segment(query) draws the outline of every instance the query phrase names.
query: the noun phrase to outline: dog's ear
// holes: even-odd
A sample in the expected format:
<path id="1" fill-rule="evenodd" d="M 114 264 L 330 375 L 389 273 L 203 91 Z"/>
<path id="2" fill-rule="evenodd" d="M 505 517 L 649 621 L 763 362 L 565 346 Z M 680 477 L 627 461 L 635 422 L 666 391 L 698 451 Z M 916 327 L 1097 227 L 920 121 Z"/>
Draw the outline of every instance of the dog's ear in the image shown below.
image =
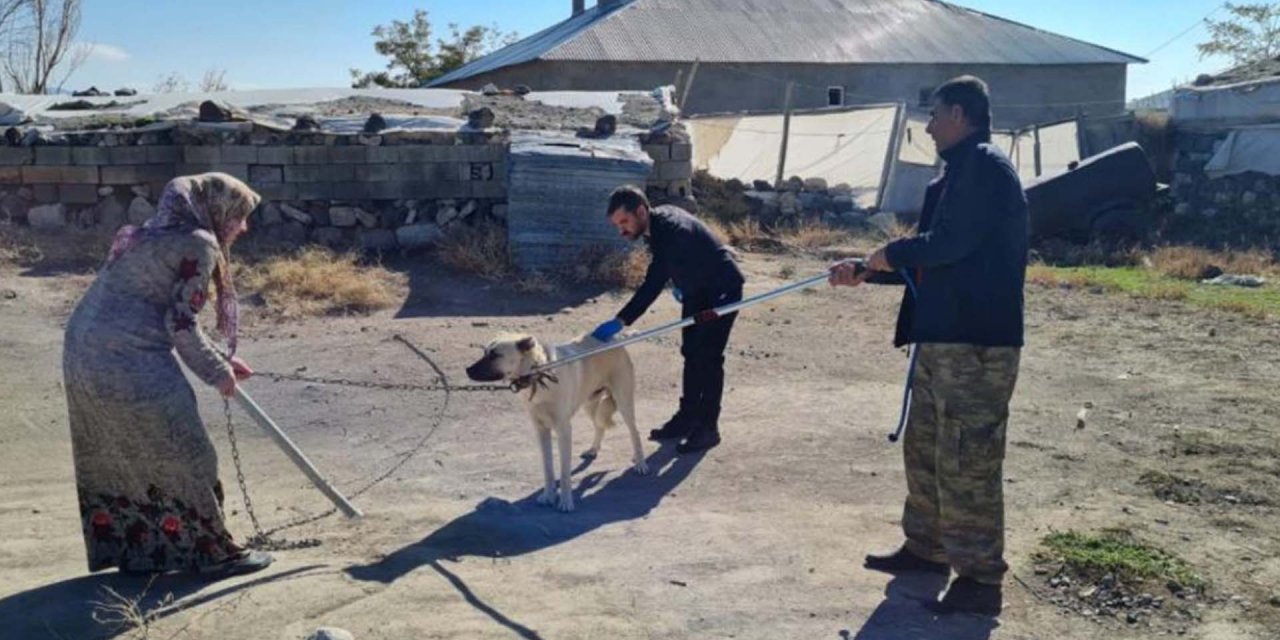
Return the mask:
<path id="1" fill-rule="evenodd" d="M 527 353 L 533 349 L 535 345 L 535 338 L 531 337 L 526 337 L 518 341 L 516 345 L 520 352 Z"/>

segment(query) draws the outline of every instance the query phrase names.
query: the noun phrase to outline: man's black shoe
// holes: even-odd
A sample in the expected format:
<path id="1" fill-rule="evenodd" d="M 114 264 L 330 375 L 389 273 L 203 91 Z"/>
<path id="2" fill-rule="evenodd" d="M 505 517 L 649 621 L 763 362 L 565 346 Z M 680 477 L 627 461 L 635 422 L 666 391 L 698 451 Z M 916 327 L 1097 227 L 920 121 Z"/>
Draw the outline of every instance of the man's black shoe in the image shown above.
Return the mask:
<path id="1" fill-rule="evenodd" d="M 954 614 L 959 613 L 998 616 L 1002 608 L 1002 588 L 998 585 L 983 584 L 967 577 L 959 577 L 952 583 L 940 602 L 927 604 L 929 609 L 940 614 Z"/>
<path id="2" fill-rule="evenodd" d="M 892 553 L 883 555 L 869 554 L 864 558 L 864 567 L 871 570 L 893 574 L 909 572 L 930 572 L 948 575 L 950 571 L 949 565 L 928 560 L 915 555 L 903 547 Z"/>
<path id="3" fill-rule="evenodd" d="M 718 445 L 721 441 L 720 436 L 717 430 L 705 428 L 700 428 L 693 431 L 684 442 L 677 446 L 677 453 L 684 454 L 699 452 L 708 450 Z"/>
<path id="4" fill-rule="evenodd" d="M 687 436 L 699 426 L 697 421 L 678 412 L 660 428 L 656 429 L 650 431 L 649 438 L 651 441 L 674 440 L 682 439 Z"/>

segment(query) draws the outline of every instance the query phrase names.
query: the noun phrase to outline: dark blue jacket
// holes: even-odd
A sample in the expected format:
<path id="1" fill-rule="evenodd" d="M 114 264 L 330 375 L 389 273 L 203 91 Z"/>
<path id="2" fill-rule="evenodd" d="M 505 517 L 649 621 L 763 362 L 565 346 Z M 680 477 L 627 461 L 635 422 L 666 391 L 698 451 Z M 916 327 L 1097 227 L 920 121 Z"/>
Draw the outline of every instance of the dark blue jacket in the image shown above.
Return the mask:
<path id="1" fill-rule="evenodd" d="M 917 235 L 891 243 L 886 250 L 886 259 L 895 270 L 906 268 L 917 283 L 918 300 L 907 290 L 899 314 L 894 345 L 916 343 L 953 343 L 993 346 L 1022 347 L 1024 339 L 1024 286 L 1028 249 L 1028 211 L 1018 174 L 1004 154 L 989 142 L 989 134 L 977 133 L 940 154 L 947 165 L 942 176 L 928 186 Z"/>
<path id="2" fill-rule="evenodd" d="M 664 204 L 651 210 L 649 232 L 647 238 L 652 257 L 645 279 L 631 300 L 617 316 L 629 327 L 651 306 L 670 280 L 690 300 L 715 299 L 715 294 L 741 292 L 744 278 L 730 251 L 710 230 L 703 222 L 679 207 Z"/>

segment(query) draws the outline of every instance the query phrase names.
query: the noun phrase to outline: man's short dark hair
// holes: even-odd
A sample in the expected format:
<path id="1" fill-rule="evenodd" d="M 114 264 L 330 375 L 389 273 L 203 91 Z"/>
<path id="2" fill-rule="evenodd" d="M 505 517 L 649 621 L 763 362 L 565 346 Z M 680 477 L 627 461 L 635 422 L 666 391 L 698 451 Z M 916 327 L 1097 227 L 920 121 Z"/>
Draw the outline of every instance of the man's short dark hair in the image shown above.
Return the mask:
<path id="1" fill-rule="evenodd" d="M 984 131 L 991 131 L 991 117 L 990 94 L 987 84 L 979 78 L 969 75 L 965 75 L 950 80 L 938 87 L 933 94 L 933 99 L 947 106 L 960 106 L 966 117 L 973 126 Z"/>
<path id="2" fill-rule="evenodd" d="M 647 210 L 652 208 L 646 195 L 642 189 L 634 185 L 624 185 L 614 190 L 611 195 L 606 213 L 609 215 L 621 208 L 630 213 L 635 213 L 642 204 Z"/>

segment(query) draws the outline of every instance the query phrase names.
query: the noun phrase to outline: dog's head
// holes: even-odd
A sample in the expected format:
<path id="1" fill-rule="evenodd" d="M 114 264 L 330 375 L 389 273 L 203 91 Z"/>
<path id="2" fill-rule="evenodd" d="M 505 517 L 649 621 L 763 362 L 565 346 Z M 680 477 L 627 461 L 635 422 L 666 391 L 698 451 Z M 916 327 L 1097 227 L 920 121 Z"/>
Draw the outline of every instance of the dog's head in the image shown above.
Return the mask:
<path id="1" fill-rule="evenodd" d="M 485 347 L 484 355 L 477 361 L 466 369 L 467 376 L 473 381 L 484 382 L 515 379 L 532 369 L 535 365 L 535 353 L 538 347 L 537 339 L 527 335 L 509 335 L 496 338 Z"/>

